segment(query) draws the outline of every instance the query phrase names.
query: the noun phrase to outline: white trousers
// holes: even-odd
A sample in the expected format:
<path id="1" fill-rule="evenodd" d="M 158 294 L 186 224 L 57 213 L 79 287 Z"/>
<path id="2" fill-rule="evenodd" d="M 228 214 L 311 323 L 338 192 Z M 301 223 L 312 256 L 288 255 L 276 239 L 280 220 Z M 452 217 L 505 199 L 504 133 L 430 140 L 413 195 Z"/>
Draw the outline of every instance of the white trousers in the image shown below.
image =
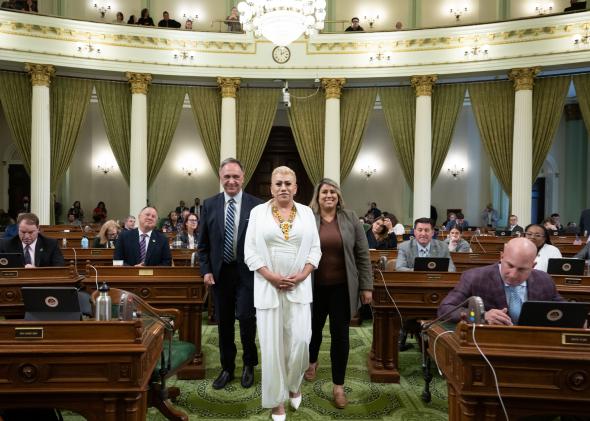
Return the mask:
<path id="1" fill-rule="evenodd" d="M 276 309 L 256 309 L 257 325 L 261 354 L 262 376 L 262 408 L 273 408 L 278 406 L 289 398 L 289 392 L 298 392 L 302 383 L 303 375 L 309 364 L 309 346 L 311 338 L 311 304 L 302 304 L 290 302 L 286 297 L 286 293 L 279 293 L 279 305 Z"/>

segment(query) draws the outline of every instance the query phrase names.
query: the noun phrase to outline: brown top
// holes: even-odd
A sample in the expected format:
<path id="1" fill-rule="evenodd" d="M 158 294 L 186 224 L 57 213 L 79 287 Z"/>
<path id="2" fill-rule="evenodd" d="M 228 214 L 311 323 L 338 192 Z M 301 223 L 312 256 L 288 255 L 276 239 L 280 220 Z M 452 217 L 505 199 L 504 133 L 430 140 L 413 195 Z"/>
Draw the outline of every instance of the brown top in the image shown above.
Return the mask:
<path id="1" fill-rule="evenodd" d="M 318 269 L 316 270 L 314 278 L 316 285 L 324 286 L 342 284 L 347 283 L 343 243 L 337 219 L 336 216 L 330 223 L 321 218 L 319 233 L 322 255 Z"/>

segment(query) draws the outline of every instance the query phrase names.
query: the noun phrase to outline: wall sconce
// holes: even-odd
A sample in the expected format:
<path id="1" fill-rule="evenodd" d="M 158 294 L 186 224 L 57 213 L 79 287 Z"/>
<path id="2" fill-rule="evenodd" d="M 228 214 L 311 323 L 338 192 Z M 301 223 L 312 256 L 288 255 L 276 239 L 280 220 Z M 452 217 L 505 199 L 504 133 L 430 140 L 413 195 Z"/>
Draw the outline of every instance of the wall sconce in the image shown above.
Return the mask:
<path id="1" fill-rule="evenodd" d="M 363 174 L 367 179 L 368 180 L 371 176 L 377 172 L 377 170 L 376 168 L 369 165 L 366 166 L 360 169 L 361 174 Z"/>
<path id="2" fill-rule="evenodd" d="M 77 51 L 82 54 L 89 55 L 95 54 L 97 55 L 101 53 L 101 52 L 100 48 L 95 47 L 91 42 L 91 38 L 89 35 L 88 40 L 88 42 L 81 45 L 77 47 Z"/>
<path id="3" fill-rule="evenodd" d="M 453 166 L 453 168 L 448 168 L 447 171 L 455 180 L 458 179 L 460 174 L 464 173 L 464 168 L 460 168 L 460 170 L 455 163 Z"/>
<path id="4" fill-rule="evenodd" d="M 587 47 L 590 43 L 590 37 L 589 33 L 588 28 L 589 27 L 585 26 L 584 31 L 584 35 L 578 34 L 574 35 L 573 42 L 574 46 L 579 47 Z"/>
<path id="5" fill-rule="evenodd" d="M 103 164 L 99 164 L 97 165 L 97 169 L 100 173 L 101 172 L 106 175 L 114 169 L 114 167 L 113 165 Z"/>
<path id="6" fill-rule="evenodd" d="M 197 21 L 198 21 L 199 17 L 198 13 L 190 13 L 186 12 L 188 13 L 183 13 L 183 18 L 186 22 L 186 20 L 190 20 L 194 22 Z"/>
<path id="7" fill-rule="evenodd" d="M 553 3 L 551 2 L 546 2 L 548 3 L 544 3 L 538 4 L 535 8 L 535 10 L 538 15 L 543 15 L 552 13 L 553 9 Z"/>
<path id="8" fill-rule="evenodd" d="M 467 57 L 471 58 L 478 57 L 478 58 L 487 56 L 489 51 L 489 47 L 487 45 L 481 46 L 477 46 L 477 45 L 464 50 L 464 56 Z"/>
<path id="9" fill-rule="evenodd" d="M 182 50 L 174 53 L 174 59 L 178 61 L 186 62 L 195 60 L 194 59 L 194 53 L 186 50 Z"/>
<path id="10" fill-rule="evenodd" d="M 107 12 L 108 12 L 111 10 L 111 6 L 108 4 L 99 5 L 98 3 L 94 3 L 93 7 L 100 13 L 102 19 L 104 19 Z"/>
<path id="11" fill-rule="evenodd" d="M 368 22 L 371 29 L 373 29 L 375 22 L 379 20 L 379 15 L 367 15 L 365 16 L 364 17 L 364 21 Z"/>
<path id="12" fill-rule="evenodd" d="M 370 63 L 377 62 L 385 61 L 389 62 L 391 59 L 391 55 L 387 53 L 384 53 L 380 51 L 379 50 L 376 54 L 372 54 L 369 58 Z"/>
<path id="13" fill-rule="evenodd" d="M 449 10 L 450 14 L 454 16 L 457 22 L 460 21 L 461 16 L 464 14 L 468 13 L 468 9 L 467 6 L 463 6 L 465 7 L 451 8 Z"/>
<path id="14" fill-rule="evenodd" d="M 193 173 L 196 173 L 197 169 L 196 167 L 190 167 L 186 166 L 185 168 L 183 165 L 182 170 L 186 175 L 190 177 Z"/>

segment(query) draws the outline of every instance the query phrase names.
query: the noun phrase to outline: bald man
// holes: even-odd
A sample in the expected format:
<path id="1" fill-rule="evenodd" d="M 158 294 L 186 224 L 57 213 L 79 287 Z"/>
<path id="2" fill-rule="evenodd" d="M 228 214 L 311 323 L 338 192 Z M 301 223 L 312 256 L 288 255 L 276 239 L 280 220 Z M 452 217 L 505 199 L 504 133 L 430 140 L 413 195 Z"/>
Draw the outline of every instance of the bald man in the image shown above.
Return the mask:
<path id="1" fill-rule="evenodd" d="M 485 308 L 485 319 L 488 324 L 505 325 L 512 325 L 517 323 L 522 303 L 528 300 L 533 301 L 565 301 L 558 293 L 554 282 L 548 274 L 534 269 L 537 252 L 535 245 L 525 238 L 515 238 L 506 243 L 499 262 L 488 266 L 472 269 L 463 273 L 458 284 L 443 300 L 438 310 L 439 316 L 444 314 L 467 299 L 472 296 L 478 296 L 482 298 Z M 461 313 L 467 310 L 460 308 L 453 312 L 449 320 L 457 323 L 461 318 Z"/>

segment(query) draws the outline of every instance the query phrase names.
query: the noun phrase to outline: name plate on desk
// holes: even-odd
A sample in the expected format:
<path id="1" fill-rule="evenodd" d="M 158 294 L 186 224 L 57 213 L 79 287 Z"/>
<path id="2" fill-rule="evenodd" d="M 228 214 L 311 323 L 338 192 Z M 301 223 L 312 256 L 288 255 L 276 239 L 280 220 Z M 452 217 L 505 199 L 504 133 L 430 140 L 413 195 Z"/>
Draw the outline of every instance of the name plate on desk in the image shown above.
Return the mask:
<path id="1" fill-rule="evenodd" d="M 90 254 L 94 256 L 95 255 L 101 255 L 101 250 L 91 250 Z"/>
<path id="2" fill-rule="evenodd" d="M 582 279 L 580 278 L 566 278 L 565 277 L 564 282 L 566 285 L 579 285 L 582 283 Z"/>
<path id="3" fill-rule="evenodd" d="M 15 339 L 43 339 L 44 334 L 43 327 L 15 327 Z"/>
<path id="4" fill-rule="evenodd" d="M 562 336 L 562 345 L 581 345 L 590 346 L 590 334 L 579 334 L 564 333 Z"/>
<path id="5" fill-rule="evenodd" d="M 18 271 L 12 270 L 14 271 L 0 271 L 0 277 L 7 278 L 14 278 L 18 277 Z"/>
<path id="6" fill-rule="evenodd" d="M 143 276 L 153 276 L 153 269 L 139 269 L 138 275 Z"/>

